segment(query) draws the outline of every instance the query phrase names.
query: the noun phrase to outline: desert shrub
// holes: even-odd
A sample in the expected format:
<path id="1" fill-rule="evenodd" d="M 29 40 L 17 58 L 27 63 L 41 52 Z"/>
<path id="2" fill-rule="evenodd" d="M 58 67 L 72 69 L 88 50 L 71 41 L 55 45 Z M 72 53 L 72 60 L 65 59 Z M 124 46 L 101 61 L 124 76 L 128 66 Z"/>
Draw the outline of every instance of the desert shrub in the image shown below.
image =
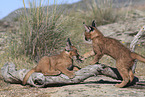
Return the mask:
<path id="1" fill-rule="evenodd" d="M 17 53 L 17 55 L 23 55 L 23 54 L 30 57 L 32 59 L 38 60 L 41 57 L 45 55 L 51 54 L 63 46 L 64 46 L 65 40 L 65 39 L 67 35 L 66 31 L 64 31 L 64 28 L 62 24 L 68 20 L 68 18 L 67 16 L 63 16 L 63 10 L 61 10 L 61 6 L 57 6 L 57 4 L 52 6 L 47 5 L 47 7 L 45 3 L 45 6 L 43 5 L 41 0 L 39 2 L 39 3 L 35 1 L 31 2 L 29 2 L 29 9 L 25 7 L 25 5 L 24 0 L 23 0 L 24 6 L 24 12 L 19 21 L 20 21 L 20 28 L 18 32 L 19 33 L 16 33 L 14 37 L 17 38 L 10 41 L 10 42 L 16 45 L 10 46 L 15 50 L 13 50 L 10 52 L 14 54 Z M 54 1 L 55 3 L 55 0 Z M 16 48 L 13 48 L 14 47 Z"/>
<path id="2" fill-rule="evenodd" d="M 93 0 L 90 2 L 86 2 L 86 10 L 79 10 L 79 13 L 82 15 L 80 16 L 84 18 L 86 22 L 91 22 L 92 20 L 96 20 L 96 22 L 98 25 L 102 25 L 112 23 L 116 21 L 118 17 L 118 13 L 116 9 L 115 10 L 113 0 Z"/>

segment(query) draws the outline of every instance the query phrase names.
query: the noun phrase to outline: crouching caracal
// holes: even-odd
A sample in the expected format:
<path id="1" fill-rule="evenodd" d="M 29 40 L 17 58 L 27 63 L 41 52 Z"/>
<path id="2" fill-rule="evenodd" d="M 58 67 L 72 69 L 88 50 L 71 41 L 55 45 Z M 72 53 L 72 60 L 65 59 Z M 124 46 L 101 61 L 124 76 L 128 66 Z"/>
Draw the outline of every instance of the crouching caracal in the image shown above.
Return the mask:
<path id="1" fill-rule="evenodd" d="M 33 72 L 39 72 L 44 73 L 42 74 L 46 76 L 55 75 L 60 75 L 58 74 L 62 73 L 66 75 L 70 78 L 73 78 L 75 75 L 73 70 L 79 70 L 80 68 L 74 65 L 73 64 L 73 59 L 74 57 L 77 61 L 81 62 L 80 57 L 80 55 L 79 55 L 76 47 L 72 45 L 70 40 L 68 37 L 67 41 L 67 45 L 64 50 L 64 51 L 57 55 L 48 57 L 49 56 L 46 56 L 42 57 L 38 63 L 38 65 L 30 70 L 25 76 L 23 80 L 22 84 L 25 85 L 28 79 Z"/>

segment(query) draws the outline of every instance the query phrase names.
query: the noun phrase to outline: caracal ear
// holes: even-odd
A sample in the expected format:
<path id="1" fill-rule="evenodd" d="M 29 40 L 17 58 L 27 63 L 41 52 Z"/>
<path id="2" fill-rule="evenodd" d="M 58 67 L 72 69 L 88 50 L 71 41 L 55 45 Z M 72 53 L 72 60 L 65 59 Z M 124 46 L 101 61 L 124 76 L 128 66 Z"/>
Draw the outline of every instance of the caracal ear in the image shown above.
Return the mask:
<path id="1" fill-rule="evenodd" d="M 88 32 L 89 34 L 90 30 L 85 24 L 85 22 L 83 22 L 84 28 L 85 26 L 86 32 Z"/>
<path id="2" fill-rule="evenodd" d="M 68 37 L 67 42 L 71 47 L 72 45 L 72 44 L 70 40 L 70 37 L 69 39 Z"/>
<path id="3" fill-rule="evenodd" d="M 96 24 L 94 19 L 92 22 L 92 27 L 95 27 L 96 29 Z"/>
<path id="4" fill-rule="evenodd" d="M 65 49 L 66 51 L 70 51 L 72 48 L 71 47 L 72 45 L 70 39 L 68 37 Z"/>
<path id="5" fill-rule="evenodd" d="M 95 30 L 94 29 L 93 27 L 89 27 L 90 32 Z"/>

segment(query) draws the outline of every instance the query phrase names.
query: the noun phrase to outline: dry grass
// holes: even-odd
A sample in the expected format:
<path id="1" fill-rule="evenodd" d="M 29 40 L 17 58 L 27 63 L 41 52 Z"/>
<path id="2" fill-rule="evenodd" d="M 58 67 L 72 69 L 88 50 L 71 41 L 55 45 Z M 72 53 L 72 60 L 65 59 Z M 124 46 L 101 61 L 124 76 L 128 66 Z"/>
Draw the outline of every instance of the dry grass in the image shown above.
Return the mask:
<path id="1" fill-rule="evenodd" d="M 62 24 L 68 20 L 68 17 L 63 15 L 63 11 L 61 10 L 61 6 L 54 5 L 52 9 L 53 10 L 48 10 L 49 6 L 45 6 L 42 4 L 43 2 L 44 1 L 40 0 L 40 2 L 35 0 L 33 2 L 29 2 L 29 9 L 26 9 L 25 5 L 24 0 L 23 1 L 25 10 L 23 14 L 20 18 L 19 20 L 20 24 L 20 27 L 18 33 L 13 31 L 10 37 L 14 37 L 9 39 L 12 39 L 8 42 L 12 43 L 10 44 L 11 54 L 17 54 L 17 56 L 24 54 L 24 55 L 29 57 L 33 60 L 34 60 L 38 61 L 42 56 L 50 54 L 48 55 L 50 55 L 58 49 L 60 50 L 60 48 L 64 45 L 65 41 L 64 41 L 67 37 L 68 36 L 67 31 L 64 30 L 64 26 Z M 16 35 L 13 35 L 14 34 Z"/>

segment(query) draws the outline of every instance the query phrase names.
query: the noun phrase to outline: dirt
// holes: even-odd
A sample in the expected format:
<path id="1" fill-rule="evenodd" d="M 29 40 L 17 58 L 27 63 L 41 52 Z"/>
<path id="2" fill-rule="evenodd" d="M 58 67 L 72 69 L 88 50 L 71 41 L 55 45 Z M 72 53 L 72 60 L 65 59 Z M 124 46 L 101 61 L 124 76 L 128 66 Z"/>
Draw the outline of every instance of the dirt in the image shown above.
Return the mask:
<path id="1" fill-rule="evenodd" d="M 121 82 L 104 76 L 95 76 L 97 77 L 92 77 L 88 79 L 81 83 L 77 84 L 60 86 L 56 86 L 43 88 L 30 87 L 29 85 L 25 86 L 23 86 L 20 84 L 14 84 L 6 83 L 1 79 L 0 78 L 1 86 L 2 86 L 0 89 L 0 97 L 21 97 L 19 96 L 28 97 L 65 97 L 102 97 L 144 97 L 145 95 L 145 76 L 140 76 L 139 78 L 140 80 L 136 85 L 124 88 L 118 88 L 114 86 L 115 84 Z"/>

